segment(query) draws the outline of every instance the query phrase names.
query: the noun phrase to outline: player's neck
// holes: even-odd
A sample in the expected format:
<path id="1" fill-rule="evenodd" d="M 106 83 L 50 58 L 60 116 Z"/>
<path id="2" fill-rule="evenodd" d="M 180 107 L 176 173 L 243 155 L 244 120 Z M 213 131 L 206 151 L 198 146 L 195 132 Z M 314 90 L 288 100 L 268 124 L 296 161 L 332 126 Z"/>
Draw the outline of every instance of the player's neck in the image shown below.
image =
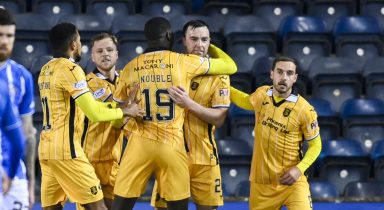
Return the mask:
<path id="1" fill-rule="evenodd" d="M 99 72 L 103 74 L 103 76 L 107 77 L 110 81 L 114 81 L 115 77 L 115 66 L 113 67 L 109 71 L 105 71 L 98 68 Z"/>

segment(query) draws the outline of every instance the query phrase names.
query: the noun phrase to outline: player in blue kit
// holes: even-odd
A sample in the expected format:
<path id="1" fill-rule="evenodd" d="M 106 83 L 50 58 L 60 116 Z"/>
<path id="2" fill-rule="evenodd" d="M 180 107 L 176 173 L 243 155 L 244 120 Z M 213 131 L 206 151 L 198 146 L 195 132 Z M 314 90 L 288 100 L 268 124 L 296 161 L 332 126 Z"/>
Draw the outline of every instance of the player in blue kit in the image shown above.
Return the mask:
<path id="1" fill-rule="evenodd" d="M 16 114 L 14 113 L 6 85 L 3 81 L 0 80 L 0 134 L 0 143 L 3 141 L 2 137 L 10 138 L 9 145 L 9 150 L 8 155 L 9 157 L 7 165 L 9 166 L 7 173 L 3 174 L 3 170 L 0 170 L 0 174 L 3 179 L 3 183 L 0 187 L 0 207 L 4 208 L 3 199 L 3 193 L 6 197 L 9 192 L 11 185 L 11 180 L 14 178 L 18 168 L 20 159 L 23 153 L 23 148 L 24 138 L 22 132 L 21 123 Z M 0 161 L 2 161 L 2 154 L 0 148 Z"/>
<path id="2" fill-rule="evenodd" d="M 35 136 L 35 128 L 33 127 L 32 116 L 34 112 L 33 79 L 31 73 L 21 65 L 10 59 L 15 39 L 15 31 L 16 29 L 15 22 L 11 14 L 6 9 L 0 9 L 0 80 L 4 81 L 6 85 L 5 88 L 9 94 L 12 107 L 15 113 L 21 120 L 25 138 L 27 143 L 25 161 L 26 161 L 26 165 L 21 160 L 16 176 L 13 181 L 10 191 L 4 197 L 3 204 L 0 209 L 23 209 L 28 208 L 34 204 L 34 177 L 35 149 L 36 145 Z M 3 141 L 1 145 L 3 152 L 3 160 L 2 164 L 6 173 L 10 174 L 10 167 L 8 163 L 10 158 L 9 151 L 10 144 L 13 139 L 10 139 L 3 135 Z"/>

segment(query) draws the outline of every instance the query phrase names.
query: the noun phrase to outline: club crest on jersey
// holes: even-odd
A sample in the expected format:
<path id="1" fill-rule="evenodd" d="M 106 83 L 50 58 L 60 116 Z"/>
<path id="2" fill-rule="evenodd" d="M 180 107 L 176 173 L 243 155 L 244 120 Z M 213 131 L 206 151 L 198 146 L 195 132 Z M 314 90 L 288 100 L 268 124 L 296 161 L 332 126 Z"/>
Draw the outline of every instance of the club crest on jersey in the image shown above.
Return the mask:
<path id="1" fill-rule="evenodd" d="M 199 84 L 199 83 L 196 82 L 192 82 L 191 87 L 192 90 L 196 90 L 198 88 Z"/>
<path id="2" fill-rule="evenodd" d="M 80 81 L 74 84 L 74 88 L 77 89 L 83 89 L 87 87 L 87 83 L 84 79 L 83 81 Z"/>
<path id="3" fill-rule="evenodd" d="M 290 115 L 291 111 L 291 109 L 285 108 L 284 113 L 283 111 L 283 116 L 286 117 L 288 117 Z"/>
<path id="4" fill-rule="evenodd" d="M 91 193 L 94 195 L 96 195 L 98 192 L 98 190 L 96 186 L 92 186 L 90 189 Z"/>

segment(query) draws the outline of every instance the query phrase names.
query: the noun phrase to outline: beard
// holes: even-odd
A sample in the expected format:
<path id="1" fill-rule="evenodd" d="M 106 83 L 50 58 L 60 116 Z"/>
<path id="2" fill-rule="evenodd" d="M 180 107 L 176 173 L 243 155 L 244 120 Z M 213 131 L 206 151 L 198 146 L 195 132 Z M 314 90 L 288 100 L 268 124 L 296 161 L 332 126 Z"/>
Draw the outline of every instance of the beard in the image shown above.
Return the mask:
<path id="1" fill-rule="evenodd" d="M 0 53 L 0 62 L 2 62 L 8 59 L 11 55 L 11 51 L 8 51 L 4 53 Z"/>

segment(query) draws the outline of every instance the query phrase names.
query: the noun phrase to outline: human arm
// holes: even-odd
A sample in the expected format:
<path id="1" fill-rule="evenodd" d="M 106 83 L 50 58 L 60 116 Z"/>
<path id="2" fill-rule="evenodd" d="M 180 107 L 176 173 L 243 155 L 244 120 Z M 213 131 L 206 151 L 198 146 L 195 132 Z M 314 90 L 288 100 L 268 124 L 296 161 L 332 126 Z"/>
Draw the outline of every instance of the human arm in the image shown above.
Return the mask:
<path id="1" fill-rule="evenodd" d="M 143 115 L 144 111 L 135 103 L 130 104 L 122 107 L 123 108 L 113 108 L 109 103 L 109 106 L 106 106 L 106 103 L 99 102 L 94 99 L 91 93 L 88 92 L 76 98 L 76 103 L 90 120 L 94 122 L 106 121 L 110 121 L 120 119 L 124 116 L 134 117 L 138 116 Z"/>
<path id="2" fill-rule="evenodd" d="M 219 48 L 215 46 L 212 44 L 210 44 L 209 48 L 210 62 L 210 67 L 207 73 L 208 74 L 213 75 L 222 74 L 226 74 L 230 75 L 235 73 L 237 72 L 237 68 L 236 64 L 233 60 L 232 58 Z"/>
<path id="3" fill-rule="evenodd" d="M 322 149 L 321 138 L 319 134 L 315 139 L 308 141 L 309 146 L 307 151 L 303 158 L 298 164 L 298 165 L 294 166 L 286 171 L 280 178 L 280 183 L 286 185 L 291 185 L 296 181 L 297 181 L 302 174 L 309 168 L 319 155 Z"/>
<path id="4" fill-rule="evenodd" d="M 224 123 L 226 115 L 228 109 L 226 108 L 208 108 L 201 105 L 196 102 L 189 97 L 188 93 L 181 87 L 173 87 L 175 86 L 168 88 L 168 91 L 172 100 L 178 105 L 183 108 L 186 108 L 190 111 L 200 119 L 208 123 L 217 126 L 215 127 L 219 127 Z"/>
<path id="5" fill-rule="evenodd" d="M 248 110 L 255 110 L 250 102 L 250 95 L 247 94 L 239 90 L 238 90 L 231 86 L 230 89 L 230 96 L 231 102 L 235 103 L 237 106 L 243 109 Z"/>
<path id="6" fill-rule="evenodd" d="M 36 146 L 36 140 L 35 133 L 36 135 L 36 130 L 33 125 L 32 115 L 25 115 L 21 117 L 24 133 L 26 140 L 26 146 L 25 157 L 26 171 L 28 179 L 29 202 L 30 207 L 34 205 L 35 199 L 34 191 L 35 187 L 35 168 Z"/>

